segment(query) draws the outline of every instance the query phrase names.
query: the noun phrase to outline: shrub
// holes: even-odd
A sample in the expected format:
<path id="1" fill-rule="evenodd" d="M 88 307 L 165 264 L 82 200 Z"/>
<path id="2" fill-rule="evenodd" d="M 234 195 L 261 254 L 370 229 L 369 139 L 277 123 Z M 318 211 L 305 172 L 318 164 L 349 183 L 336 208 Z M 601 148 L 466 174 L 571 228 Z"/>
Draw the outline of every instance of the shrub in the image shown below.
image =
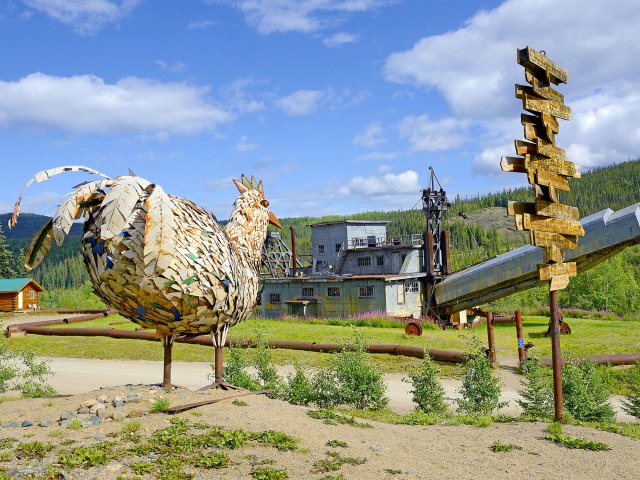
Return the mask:
<path id="1" fill-rule="evenodd" d="M 605 421 L 609 422 L 615 420 L 615 414 L 609 402 L 606 384 L 595 363 L 590 361 L 579 362 L 567 361 L 562 368 L 562 387 L 564 406 L 571 414 L 575 420 L 596 422 Z"/>
<path id="2" fill-rule="evenodd" d="M 636 363 L 632 368 L 629 378 L 630 384 L 630 393 L 622 403 L 622 407 L 625 412 L 639 419 L 640 419 L 640 363 Z"/>
<path id="3" fill-rule="evenodd" d="M 257 383 L 246 371 L 246 369 L 249 365 L 245 357 L 244 349 L 239 346 L 230 346 L 228 349 L 229 353 L 229 357 L 224 366 L 223 371 L 223 377 L 226 382 L 238 387 L 253 391 L 261 389 Z M 208 376 L 210 380 L 215 380 L 214 373 Z"/>
<path id="4" fill-rule="evenodd" d="M 536 358 L 530 358 L 523 365 L 525 380 L 520 382 L 525 388 L 517 393 L 523 398 L 517 400 L 518 404 L 523 408 L 523 413 L 528 416 L 535 418 L 543 419 L 552 417 L 554 413 L 554 405 L 552 384 L 552 380 L 547 374 Z"/>
<path id="5" fill-rule="evenodd" d="M 341 397 L 335 373 L 333 369 L 324 369 L 316 373 L 311 382 L 311 401 L 322 409 L 335 407 L 341 403 Z"/>
<path id="6" fill-rule="evenodd" d="M 36 360 L 35 355 L 31 352 L 17 352 L 9 351 L 8 346 L 8 342 L 4 336 L 0 336 L 0 394 L 9 391 L 18 391 L 25 397 L 32 398 L 55 395 L 55 390 L 47 383 L 47 379 L 52 373 L 49 362 Z"/>
<path id="7" fill-rule="evenodd" d="M 491 364 L 484 351 L 476 347 L 475 351 L 471 355 L 465 365 L 465 369 L 461 388 L 458 393 L 462 394 L 462 398 L 455 399 L 458 406 L 458 410 L 474 416 L 483 415 L 488 415 L 494 410 L 506 405 L 508 403 L 499 401 L 501 389 L 499 380 L 493 377 Z"/>
<path id="8" fill-rule="evenodd" d="M 412 394 L 413 402 L 417 404 L 420 411 L 430 414 L 439 414 L 443 413 L 447 410 L 447 406 L 444 400 L 444 390 L 437 378 L 438 371 L 428 355 L 426 354 L 420 370 L 416 373 L 409 374 L 410 382 L 414 386 L 410 393 Z"/>
<path id="9" fill-rule="evenodd" d="M 313 401 L 312 382 L 308 376 L 304 368 L 296 362 L 294 365 L 294 374 L 287 377 L 286 386 L 282 389 L 281 396 L 282 399 L 294 405 L 307 405 Z"/>
<path id="10" fill-rule="evenodd" d="M 150 411 L 154 413 L 159 413 L 163 412 L 169 408 L 171 404 L 169 400 L 167 399 L 162 398 L 158 398 L 153 402 L 151 406 Z"/>

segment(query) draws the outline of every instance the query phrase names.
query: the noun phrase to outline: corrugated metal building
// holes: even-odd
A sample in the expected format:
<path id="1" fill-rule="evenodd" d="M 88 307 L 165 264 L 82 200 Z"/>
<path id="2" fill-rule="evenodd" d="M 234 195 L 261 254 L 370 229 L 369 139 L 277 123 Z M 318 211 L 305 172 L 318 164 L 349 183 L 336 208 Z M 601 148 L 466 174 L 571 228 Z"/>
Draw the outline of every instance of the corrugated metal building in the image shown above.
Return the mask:
<path id="1" fill-rule="evenodd" d="M 381 221 L 347 221 L 325 222 L 311 225 L 313 257 L 311 274 L 292 278 L 264 278 L 261 302 L 262 316 L 269 317 L 292 315 L 335 317 L 343 317 L 362 312 L 382 311 L 391 315 L 420 317 L 423 313 L 423 283 L 419 280 L 425 276 L 421 234 L 404 237 L 388 237 L 386 231 L 387 222 Z"/>

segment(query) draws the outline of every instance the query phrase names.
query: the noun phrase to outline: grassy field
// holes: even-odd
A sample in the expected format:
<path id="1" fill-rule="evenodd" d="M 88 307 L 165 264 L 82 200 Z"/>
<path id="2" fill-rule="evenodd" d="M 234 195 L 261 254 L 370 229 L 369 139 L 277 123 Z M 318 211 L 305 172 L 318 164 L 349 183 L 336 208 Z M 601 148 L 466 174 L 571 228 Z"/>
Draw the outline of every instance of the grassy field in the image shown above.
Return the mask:
<path id="1" fill-rule="evenodd" d="M 471 339 L 475 337 L 486 346 L 486 329 L 483 325 L 474 330 L 459 331 L 455 330 L 426 329 L 421 337 L 406 337 L 402 328 L 347 327 L 318 323 L 310 324 L 303 321 L 252 319 L 231 328 L 229 337 L 241 339 L 255 339 L 258 330 L 262 332 L 266 339 L 327 343 L 350 343 L 354 330 L 364 333 L 367 343 L 408 345 L 436 349 L 468 351 Z M 98 337 L 51 337 L 35 335 L 19 338 L 10 338 L 9 343 L 10 349 L 34 351 L 37 355 L 86 358 L 162 360 L 162 349 L 159 343 L 133 340 L 120 340 Z M 572 329 L 572 334 L 561 338 L 563 354 L 578 358 L 589 355 L 640 352 L 640 322 L 580 319 L 566 318 Z M 544 317 L 524 317 L 525 340 L 536 344 L 529 353 L 539 358 L 551 357 L 550 339 L 544 337 L 548 319 Z M 495 333 L 498 361 L 517 357 L 517 344 L 514 324 L 496 324 Z M 328 364 L 328 354 L 283 350 L 274 350 L 274 362 L 281 364 L 289 364 L 296 360 L 305 365 L 320 367 Z M 420 360 L 411 358 L 386 355 L 374 355 L 373 360 L 384 372 L 402 372 L 419 365 Z M 174 359 L 178 361 L 211 361 L 213 349 L 195 345 L 175 344 L 174 349 Z M 133 330 L 136 325 L 119 316 L 112 316 L 103 319 L 67 325 L 80 328 L 95 327 Z M 443 373 L 456 375 L 460 368 L 453 366 L 443 366 Z"/>

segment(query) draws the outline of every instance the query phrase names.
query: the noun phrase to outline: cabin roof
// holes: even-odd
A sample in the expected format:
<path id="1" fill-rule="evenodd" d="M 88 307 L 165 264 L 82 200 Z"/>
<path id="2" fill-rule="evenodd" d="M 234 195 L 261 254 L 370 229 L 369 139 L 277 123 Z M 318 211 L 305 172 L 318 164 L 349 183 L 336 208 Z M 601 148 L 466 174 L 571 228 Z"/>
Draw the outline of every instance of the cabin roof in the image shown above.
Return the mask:
<path id="1" fill-rule="evenodd" d="M 21 291 L 24 288 L 30 283 L 34 284 L 36 290 L 41 291 L 45 290 L 36 281 L 30 278 L 13 278 L 11 279 L 0 279 L 0 293 L 17 292 Z"/>

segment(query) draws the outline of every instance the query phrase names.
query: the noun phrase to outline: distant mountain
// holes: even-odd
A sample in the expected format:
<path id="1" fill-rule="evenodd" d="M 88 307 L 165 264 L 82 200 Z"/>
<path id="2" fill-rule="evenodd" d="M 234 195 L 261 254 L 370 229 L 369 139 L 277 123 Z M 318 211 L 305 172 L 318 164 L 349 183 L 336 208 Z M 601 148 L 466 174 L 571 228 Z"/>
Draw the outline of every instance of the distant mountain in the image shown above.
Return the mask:
<path id="1" fill-rule="evenodd" d="M 8 224 L 12 214 L 9 213 L 5 214 L 0 214 L 0 223 L 5 237 L 10 243 L 14 240 L 25 240 L 29 241 L 33 235 L 49 221 L 50 217 L 42 215 L 30 213 L 24 213 L 20 214 L 17 224 L 14 228 L 9 229 Z M 68 236 L 75 237 L 82 237 L 82 223 L 74 223 Z"/>

